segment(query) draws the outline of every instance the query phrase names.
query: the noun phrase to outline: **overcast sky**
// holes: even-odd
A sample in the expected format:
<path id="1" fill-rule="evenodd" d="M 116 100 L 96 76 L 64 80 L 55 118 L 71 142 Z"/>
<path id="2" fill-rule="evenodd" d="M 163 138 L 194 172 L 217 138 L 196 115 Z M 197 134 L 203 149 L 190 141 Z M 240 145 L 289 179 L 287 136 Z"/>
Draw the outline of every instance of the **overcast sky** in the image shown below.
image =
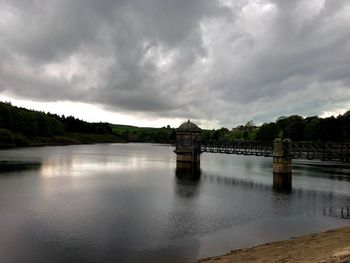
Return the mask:
<path id="1" fill-rule="evenodd" d="M 344 0 L 119 0 L 0 0 L 0 100 L 7 100 L 17 105 L 74 116 L 90 121 L 104 121 L 145 126 L 176 126 L 189 118 L 206 128 L 233 127 L 251 120 L 256 123 L 269 122 L 282 115 L 298 114 L 304 116 L 318 115 L 323 116 L 342 113 L 350 109 L 350 0 Z"/>

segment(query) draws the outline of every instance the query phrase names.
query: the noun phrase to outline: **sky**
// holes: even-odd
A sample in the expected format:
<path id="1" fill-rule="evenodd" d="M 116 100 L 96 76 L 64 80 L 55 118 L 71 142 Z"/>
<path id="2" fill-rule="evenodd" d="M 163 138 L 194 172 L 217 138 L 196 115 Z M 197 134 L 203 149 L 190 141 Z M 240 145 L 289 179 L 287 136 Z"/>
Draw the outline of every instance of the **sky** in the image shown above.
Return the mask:
<path id="1" fill-rule="evenodd" d="M 13 102 L 12 104 L 42 111 L 74 116 L 89 121 L 104 121 L 115 123 L 158 127 L 169 125 L 176 127 L 189 118 L 204 128 L 234 127 L 252 120 L 256 124 L 274 121 L 279 117 L 297 114 L 303 116 L 328 116 L 342 114 L 350 109 L 350 0 L 98 0 L 0 0 L 0 100 Z"/>

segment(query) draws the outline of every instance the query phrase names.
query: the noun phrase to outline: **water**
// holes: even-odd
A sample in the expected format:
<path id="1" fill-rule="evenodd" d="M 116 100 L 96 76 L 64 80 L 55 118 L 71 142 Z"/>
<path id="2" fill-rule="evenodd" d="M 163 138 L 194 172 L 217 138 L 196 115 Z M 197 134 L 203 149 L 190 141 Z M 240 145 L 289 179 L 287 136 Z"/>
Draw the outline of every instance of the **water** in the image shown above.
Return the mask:
<path id="1" fill-rule="evenodd" d="M 175 177 L 175 155 L 171 146 L 143 144 L 103 144 L 95 145 L 31 148 L 0 151 L 0 164 L 7 167 L 0 172 L 0 262 L 191 262 L 200 258 L 226 253 L 233 249 L 348 225 L 350 221 L 340 217 L 340 208 L 350 206 L 350 167 L 312 162 L 294 162 L 293 179 L 293 190 L 290 194 L 275 192 L 272 187 L 272 162 L 271 158 L 212 154 L 202 154 L 201 159 L 201 177 L 193 180 Z"/>

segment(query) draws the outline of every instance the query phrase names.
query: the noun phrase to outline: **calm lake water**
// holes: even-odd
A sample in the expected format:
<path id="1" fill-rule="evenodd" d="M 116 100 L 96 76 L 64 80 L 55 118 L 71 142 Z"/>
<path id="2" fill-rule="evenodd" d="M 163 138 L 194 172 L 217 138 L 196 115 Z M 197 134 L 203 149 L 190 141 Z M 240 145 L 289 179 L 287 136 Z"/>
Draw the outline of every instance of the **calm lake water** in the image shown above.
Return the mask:
<path id="1" fill-rule="evenodd" d="M 171 146 L 144 144 L 103 144 L 95 145 L 31 148 L 0 151 L 0 161 L 3 166 L 0 176 L 0 262 L 191 262 L 200 258 L 226 253 L 234 249 L 348 225 L 350 220 L 341 218 L 340 209 L 350 205 L 350 169 L 341 165 L 335 167 L 326 163 L 293 161 L 293 190 L 290 194 L 275 192 L 272 187 L 272 158 L 215 154 L 201 154 L 201 175 L 198 180 L 190 180 L 175 176 L 175 155 Z"/>

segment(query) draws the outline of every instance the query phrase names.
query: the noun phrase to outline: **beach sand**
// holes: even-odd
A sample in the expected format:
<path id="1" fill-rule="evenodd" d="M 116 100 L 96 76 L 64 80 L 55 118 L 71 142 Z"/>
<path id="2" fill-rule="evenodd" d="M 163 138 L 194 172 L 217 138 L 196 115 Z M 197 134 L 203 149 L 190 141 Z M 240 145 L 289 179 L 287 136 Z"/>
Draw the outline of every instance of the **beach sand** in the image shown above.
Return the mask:
<path id="1" fill-rule="evenodd" d="M 275 242 L 244 249 L 233 250 L 232 252 L 226 255 L 201 260 L 198 262 L 213 262 L 218 263 L 241 262 L 309 262 L 328 263 L 332 262 L 341 263 L 350 262 L 350 227 L 336 229 L 317 234 L 311 234 L 299 237 L 292 238 L 288 240 Z"/>

